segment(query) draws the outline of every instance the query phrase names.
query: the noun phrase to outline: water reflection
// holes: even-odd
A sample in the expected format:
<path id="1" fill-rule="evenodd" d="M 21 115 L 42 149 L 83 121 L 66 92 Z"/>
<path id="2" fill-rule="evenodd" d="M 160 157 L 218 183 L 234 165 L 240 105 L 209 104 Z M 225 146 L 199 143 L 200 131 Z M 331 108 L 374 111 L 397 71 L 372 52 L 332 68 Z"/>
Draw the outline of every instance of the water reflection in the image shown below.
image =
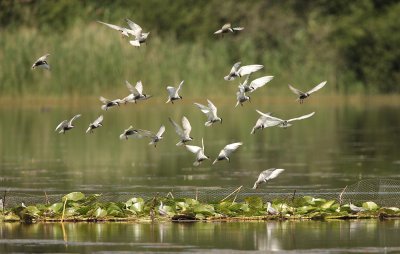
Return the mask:
<path id="1" fill-rule="evenodd" d="M 55 253 L 70 252 L 91 253 L 100 251 L 104 252 L 123 251 L 158 252 L 163 251 L 182 251 L 186 252 L 212 250 L 256 250 L 266 252 L 306 251 L 319 253 L 323 249 L 327 252 L 339 253 L 348 252 L 364 253 L 369 249 L 368 253 L 382 252 L 383 250 L 396 252 L 400 250 L 397 233 L 400 221 L 385 221 L 366 220 L 362 221 L 335 221 L 325 222 L 311 221 L 257 222 L 235 223 L 153 223 L 68 223 L 64 224 L 42 223 L 30 225 L 15 223 L 0 224 L 0 253 L 17 252 L 24 253 L 28 252 Z"/>
<path id="2" fill-rule="evenodd" d="M 226 100 L 213 100 L 225 122 L 208 128 L 204 126 L 205 116 L 193 105 L 194 99 L 187 98 L 178 105 L 166 105 L 162 102 L 155 100 L 101 112 L 97 100 L 84 105 L 70 105 L 49 107 L 45 112 L 38 107 L 17 107 L 0 109 L 0 156 L 1 190 L 5 189 L 28 192 L 40 192 L 45 189 L 49 192 L 66 192 L 78 190 L 96 192 L 146 191 L 180 189 L 194 189 L 200 187 L 251 186 L 260 171 L 270 167 L 286 168 L 285 176 L 275 179 L 271 186 L 278 189 L 321 188 L 339 188 L 365 178 L 384 177 L 399 177 L 400 159 L 396 148 L 400 141 L 400 130 L 399 105 L 363 104 L 345 104 L 331 105 L 329 101 L 299 105 L 285 101 L 258 101 L 236 109 Z M 212 166 L 208 160 L 196 169 L 192 166 L 193 154 L 174 145 L 179 141 L 167 118 L 179 119 L 185 114 L 193 125 L 192 136 L 196 139 L 191 143 L 198 146 L 202 137 L 205 141 L 206 153 L 214 159 L 222 147 L 229 142 L 243 141 L 244 145 L 233 155 L 231 163 L 222 162 Z M 316 115 L 287 129 L 269 128 L 250 136 L 250 131 L 258 117 L 255 109 L 271 111 L 278 116 L 285 118 L 316 111 Z M 162 123 L 166 126 L 165 137 L 156 148 L 148 145 L 149 140 L 119 140 L 118 135 L 130 125 L 138 128 L 157 130 Z M 76 128 L 64 135 L 55 134 L 54 129 L 59 121 L 80 112 L 82 116 L 76 123 Z M 99 129 L 93 135 L 85 134 L 86 126 L 101 113 L 104 113 L 104 127 Z"/>

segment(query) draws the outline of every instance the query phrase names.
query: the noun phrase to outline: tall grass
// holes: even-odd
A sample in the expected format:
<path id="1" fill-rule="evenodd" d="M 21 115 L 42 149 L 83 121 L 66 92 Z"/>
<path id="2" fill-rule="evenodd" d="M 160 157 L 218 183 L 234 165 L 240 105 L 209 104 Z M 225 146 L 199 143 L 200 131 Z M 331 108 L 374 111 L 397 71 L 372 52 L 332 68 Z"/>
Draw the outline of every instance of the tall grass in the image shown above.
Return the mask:
<path id="1" fill-rule="evenodd" d="M 196 96 L 203 92 L 224 94 L 228 84 L 236 88 L 239 81 L 228 82 L 223 79 L 235 62 L 240 61 L 244 64 L 263 64 L 265 68 L 253 76 L 270 75 L 275 76 L 270 89 L 272 93 L 286 93 L 288 83 L 307 89 L 323 80 L 328 80 L 328 84 L 335 81 L 334 56 L 324 54 L 307 46 L 307 38 L 299 40 L 303 42 L 284 51 L 275 49 L 262 48 L 254 40 L 247 38 L 245 33 L 233 36 L 215 37 L 212 33 L 207 39 L 190 42 L 181 42 L 174 36 L 163 38 L 151 33 L 147 44 L 137 48 L 132 47 L 126 38 L 121 38 L 119 33 L 95 22 L 87 24 L 79 23 L 61 34 L 49 34 L 33 29 L 19 28 L 15 30 L 5 30 L 1 31 L 0 49 L 0 91 L 2 95 L 21 96 L 43 95 L 48 96 L 102 95 L 111 98 L 124 96 L 127 92 L 123 81 L 128 80 L 133 83 L 141 79 L 148 93 L 165 95 L 165 85 L 177 85 L 182 79 L 186 82 L 182 92 L 187 96 Z M 51 66 L 51 71 L 40 69 L 31 70 L 32 63 L 44 53 L 51 53 L 48 61 Z M 332 91 L 334 86 L 328 86 Z"/>

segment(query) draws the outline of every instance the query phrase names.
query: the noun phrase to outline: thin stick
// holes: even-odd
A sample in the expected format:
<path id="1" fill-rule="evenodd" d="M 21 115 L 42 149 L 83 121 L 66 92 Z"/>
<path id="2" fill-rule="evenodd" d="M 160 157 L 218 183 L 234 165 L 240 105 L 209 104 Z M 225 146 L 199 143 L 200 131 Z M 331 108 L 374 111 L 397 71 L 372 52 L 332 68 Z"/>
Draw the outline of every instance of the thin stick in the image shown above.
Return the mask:
<path id="1" fill-rule="evenodd" d="M 236 189 L 223 199 L 219 202 L 221 202 L 225 201 L 225 200 L 234 194 L 238 191 L 243 187 L 243 185 L 241 186 Z"/>
<path id="2" fill-rule="evenodd" d="M 232 200 L 232 205 L 234 203 L 236 199 L 238 194 L 243 186 L 240 186 L 237 191 L 233 201 Z"/>
<path id="3" fill-rule="evenodd" d="M 45 202 L 48 206 L 49 202 L 49 201 L 46 191 L 44 191 L 45 197 Z"/>
<path id="4" fill-rule="evenodd" d="M 172 199 L 174 199 L 174 197 L 172 193 L 173 192 L 169 192 L 166 197 L 171 196 Z"/>
<path id="5" fill-rule="evenodd" d="M 7 190 L 4 191 L 3 200 L 3 206 L 2 211 L 4 215 L 4 212 L 6 204 L 6 200 Z"/>
<path id="6" fill-rule="evenodd" d="M 344 192 L 347 188 L 349 186 L 346 185 L 344 189 L 342 191 L 339 196 L 339 204 L 341 207 L 342 204 L 342 200 L 343 202 L 342 197 L 342 196 Z"/>
<path id="7" fill-rule="evenodd" d="M 69 198 L 66 198 L 63 206 L 63 209 L 61 221 L 62 223 L 64 221 L 64 217 L 65 211 L 66 203 L 68 199 Z"/>
<path id="8" fill-rule="evenodd" d="M 62 228 L 63 238 L 65 244 L 67 247 L 68 239 L 65 228 L 63 223 L 61 223 Z"/>
<path id="9" fill-rule="evenodd" d="M 196 188 L 196 192 L 195 199 L 197 202 L 198 198 L 198 188 Z"/>
<path id="10" fill-rule="evenodd" d="M 296 193 L 296 189 L 295 189 L 292 196 L 292 200 L 291 200 L 293 204 L 295 197 Z"/>

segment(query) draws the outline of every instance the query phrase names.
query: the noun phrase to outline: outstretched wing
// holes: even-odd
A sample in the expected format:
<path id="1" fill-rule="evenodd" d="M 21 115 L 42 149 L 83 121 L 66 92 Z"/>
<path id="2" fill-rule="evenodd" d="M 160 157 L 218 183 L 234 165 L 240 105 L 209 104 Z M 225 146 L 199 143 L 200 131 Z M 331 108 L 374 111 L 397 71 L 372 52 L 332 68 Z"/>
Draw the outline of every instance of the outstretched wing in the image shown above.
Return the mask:
<path id="1" fill-rule="evenodd" d="M 309 94 L 313 93 L 320 89 L 326 85 L 327 81 L 324 81 L 322 82 L 307 92 Z"/>
<path id="2" fill-rule="evenodd" d="M 40 57 L 37 61 L 45 61 L 46 60 L 49 55 L 50 57 L 50 54 L 45 54 L 45 55 Z"/>
<path id="3" fill-rule="evenodd" d="M 170 118 L 169 119 L 169 120 L 172 124 L 174 127 L 176 132 L 180 137 L 184 136 L 184 132 L 182 128 L 174 121 Z"/>
<path id="4" fill-rule="evenodd" d="M 161 137 L 165 131 L 165 127 L 166 126 L 162 125 L 156 135 L 157 137 Z"/>
<path id="5" fill-rule="evenodd" d="M 189 145 L 185 145 L 185 146 L 187 149 L 188 150 L 193 153 L 196 154 L 200 151 L 201 151 L 202 148 L 198 146 Z"/>
<path id="6" fill-rule="evenodd" d="M 110 101 L 110 100 L 104 97 L 100 96 L 99 100 L 103 103 L 106 104 L 112 101 Z"/>
<path id="7" fill-rule="evenodd" d="M 230 71 L 230 73 L 232 73 L 236 72 L 239 68 L 241 64 L 241 62 L 238 62 L 234 64 Z"/>
<path id="8" fill-rule="evenodd" d="M 122 31 L 124 30 L 124 28 L 119 26 L 107 23 L 101 21 L 97 21 L 97 22 L 105 25 L 115 30 Z"/>
<path id="9" fill-rule="evenodd" d="M 238 71 L 240 76 L 248 75 L 263 68 L 263 65 L 259 65 L 258 64 L 254 65 L 249 65 L 240 67 L 240 69 Z"/>
<path id="10" fill-rule="evenodd" d="M 226 145 L 223 149 L 224 153 L 225 153 L 227 157 L 228 156 L 237 149 L 244 143 L 241 142 L 236 142 L 238 143 L 234 143 Z"/>
<path id="11" fill-rule="evenodd" d="M 209 107 L 206 106 L 199 103 L 194 103 L 204 114 L 208 114 L 210 111 Z"/>
<path id="12" fill-rule="evenodd" d="M 176 89 L 175 88 L 175 87 L 170 86 L 166 86 L 168 87 L 166 88 L 168 92 L 169 96 L 170 97 L 174 97 Z"/>
<path id="13" fill-rule="evenodd" d="M 208 104 L 208 108 L 209 108 L 211 113 L 213 116 L 217 116 L 217 108 L 211 101 L 207 99 Z"/>
<path id="14" fill-rule="evenodd" d="M 71 126 L 73 121 L 81 116 L 81 114 L 79 114 L 75 115 L 69 122 L 69 126 L 70 124 Z"/>
<path id="15" fill-rule="evenodd" d="M 305 119 L 310 117 L 314 115 L 315 113 L 316 112 L 312 112 L 312 113 L 305 115 L 295 118 L 294 118 L 287 120 L 287 122 L 291 122 L 293 121 Z"/>
<path id="16" fill-rule="evenodd" d="M 236 27 L 232 28 L 234 31 L 240 31 L 244 29 L 244 27 Z"/>
<path id="17" fill-rule="evenodd" d="M 138 81 L 136 84 L 135 88 L 137 93 L 137 95 L 142 95 L 143 90 L 143 86 L 141 81 Z"/>
<path id="18" fill-rule="evenodd" d="M 100 115 L 93 123 L 93 125 L 97 125 L 101 123 L 103 120 L 103 115 Z"/>
<path id="19" fill-rule="evenodd" d="M 290 85 L 288 85 L 291 91 L 297 95 L 300 96 L 304 95 L 305 93 L 295 88 L 289 84 Z"/>
<path id="20" fill-rule="evenodd" d="M 280 169 L 272 168 L 270 169 L 264 170 L 264 171 L 260 173 L 258 180 L 258 181 L 262 181 L 266 182 L 267 181 L 275 178 L 285 170 L 286 169 Z"/>
<path id="21" fill-rule="evenodd" d="M 127 18 L 125 20 L 129 26 L 132 30 L 133 31 L 133 35 L 136 37 L 140 37 L 140 36 L 142 32 L 142 28 L 137 24 Z"/>
<path id="22" fill-rule="evenodd" d="M 125 83 L 129 91 L 133 94 L 134 94 L 136 90 L 135 91 L 135 87 L 126 80 Z"/>
<path id="23" fill-rule="evenodd" d="M 192 128 L 189 121 L 188 120 L 184 115 L 182 118 L 182 125 L 185 135 L 189 135 L 191 131 Z"/>
<path id="24" fill-rule="evenodd" d="M 267 83 L 273 79 L 273 76 L 266 76 L 255 79 L 251 82 L 249 86 L 251 90 L 249 91 L 252 92 L 257 89 L 263 86 Z"/>
<path id="25" fill-rule="evenodd" d="M 180 89 L 181 89 L 184 82 L 184 81 L 183 79 L 176 90 L 176 92 L 175 92 L 177 96 L 178 96 Z"/>
<path id="26" fill-rule="evenodd" d="M 68 125 L 68 121 L 66 120 L 62 121 L 55 129 L 55 131 L 62 129 L 63 127 Z"/>

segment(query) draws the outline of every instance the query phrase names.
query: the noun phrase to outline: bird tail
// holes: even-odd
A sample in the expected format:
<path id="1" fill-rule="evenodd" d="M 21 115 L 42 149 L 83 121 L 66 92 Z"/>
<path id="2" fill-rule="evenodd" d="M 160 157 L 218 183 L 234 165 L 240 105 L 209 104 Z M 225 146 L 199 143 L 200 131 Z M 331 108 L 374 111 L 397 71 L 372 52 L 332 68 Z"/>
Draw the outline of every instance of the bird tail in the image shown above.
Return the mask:
<path id="1" fill-rule="evenodd" d="M 102 110 L 106 111 L 107 110 L 107 106 L 106 105 L 102 105 L 101 108 Z"/>
<path id="2" fill-rule="evenodd" d="M 176 146 L 182 146 L 184 143 L 181 141 L 177 143 Z"/>
<path id="3" fill-rule="evenodd" d="M 127 138 L 127 136 L 123 134 L 122 134 L 118 137 L 122 140 L 123 140 Z"/>
<path id="4" fill-rule="evenodd" d="M 140 47 L 140 43 L 139 40 L 130 40 L 129 43 L 134 46 L 136 47 Z"/>
<path id="5" fill-rule="evenodd" d="M 252 188 L 253 189 L 257 189 L 258 186 L 257 181 Z"/>
<path id="6" fill-rule="evenodd" d="M 87 134 L 91 129 L 90 126 L 86 131 Z"/>
<path id="7" fill-rule="evenodd" d="M 205 126 L 209 127 L 212 126 L 212 122 L 211 121 L 207 121 L 206 123 L 205 121 Z"/>
<path id="8" fill-rule="evenodd" d="M 199 161 L 196 161 L 192 164 L 195 166 L 199 166 L 200 164 L 200 162 Z"/>
<path id="9" fill-rule="evenodd" d="M 212 164 L 214 165 L 214 164 L 218 162 L 218 159 L 215 159 Z"/>

